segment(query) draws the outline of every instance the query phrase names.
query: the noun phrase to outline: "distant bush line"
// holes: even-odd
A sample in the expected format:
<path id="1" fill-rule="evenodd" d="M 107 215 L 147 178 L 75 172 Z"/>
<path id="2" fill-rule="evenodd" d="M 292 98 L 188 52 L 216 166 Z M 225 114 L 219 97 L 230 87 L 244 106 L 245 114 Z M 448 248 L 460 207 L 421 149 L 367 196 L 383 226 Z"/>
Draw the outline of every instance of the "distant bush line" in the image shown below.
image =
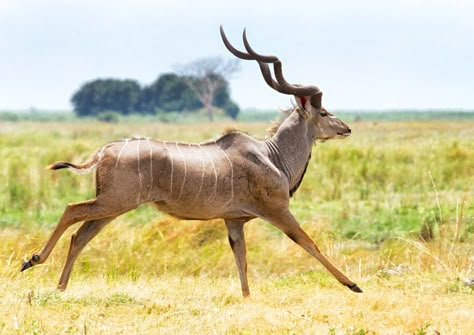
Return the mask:
<path id="1" fill-rule="evenodd" d="M 152 115 L 172 112 L 176 113 L 197 111 L 203 108 L 203 104 L 185 82 L 187 78 L 173 73 L 161 74 L 151 85 L 142 86 L 134 79 L 96 79 L 85 83 L 72 95 L 71 102 L 76 116 L 84 117 L 88 116 L 97 117 L 104 121 L 114 122 L 119 118 L 112 113 L 123 115 L 138 114 Z M 227 116 L 235 119 L 240 111 L 238 105 L 230 99 L 228 82 L 222 77 L 223 85 L 217 90 L 211 105 L 218 108 Z"/>
<path id="2" fill-rule="evenodd" d="M 346 122 L 371 121 L 407 121 L 442 120 L 474 120 L 474 111 L 426 110 L 421 111 L 417 110 L 409 111 L 411 110 L 396 111 L 392 110 L 382 111 L 351 111 L 347 110 L 341 111 L 331 111 Z M 89 117 L 92 120 L 98 120 L 104 122 L 152 122 L 179 123 L 206 122 L 208 119 L 204 112 L 188 111 L 168 111 L 166 112 L 158 111 L 152 114 L 139 114 L 135 113 L 124 115 L 111 111 L 105 111 L 101 112 L 97 115 Z M 58 111 L 38 110 L 32 109 L 19 111 L 11 110 L 0 110 L 0 121 L 7 122 L 25 121 L 40 122 L 47 122 L 51 121 L 62 122 L 72 122 L 79 119 L 72 111 Z M 249 122 L 268 122 L 280 118 L 282 114 L 276 110 L 260 110 L 252 108 L 253 109 L 243 109 L 236 117 L 236 121 Z M 225 117 L 224 113 L 217 113 L 216 119 Z"/>

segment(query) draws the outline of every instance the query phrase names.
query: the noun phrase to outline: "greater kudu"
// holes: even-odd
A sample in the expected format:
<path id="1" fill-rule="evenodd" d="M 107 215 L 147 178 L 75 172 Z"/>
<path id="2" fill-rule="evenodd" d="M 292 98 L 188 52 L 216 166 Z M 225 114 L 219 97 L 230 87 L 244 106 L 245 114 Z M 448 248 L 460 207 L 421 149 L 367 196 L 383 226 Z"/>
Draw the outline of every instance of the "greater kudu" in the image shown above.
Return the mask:
<path id="1" fill-rule="evenodd" d="M 60 237 L 69 226 L 80 221 L 86 221 L 72 236 L 67 258 L 57 289 L 66 289 L 74 262 L 85 245 L 116 217 L 144 203 L 152 203 L 160 210 L 182 219 L 208 220 L 218 218 L 224 219 L 228 232 L 228 237 L 239 272 L 243 296 L 249 296 L 247 277 L 246 249 L 243 226 L 246 222 L 257 217 L 264 219 L 280 229 L 290 238 L 323 264 L 338 281 L 355 292 L 363 291 L 340 271 L 323 255 L 309 236 L 305 233 L 289 210 L 289 200 L 300 184 L 305 173 L 315 141 L 348 137 L 351 132 L 348 126 L 324 109 L 321 104 L 322 93 L 316 86 L 290 85 L 283 77 L 281 63 L 276 56 L 262 56 L 253 51 L 248 42 L 244 31 L 243 38 L 247 54 L 235 49 L 227 39 L 221 26 L 220 30 L 223 41 L 229 51 L 239 58 L 257 61 L 267 84 L 280 93 L 294 95 L 297 103 L 290 115 L 284 120 L 270 139 L 261 141 L 239 132 L 228 133 L 216 140 L 198 144 L 188 144 L 139 138 L 109 143 L 97 150 L 90 160 L 79 165 L 59 161 L 49 167 L 54 170 L 67 168 L 80 172 L 96 170 L 96 198 L 87 201 L 68 205 L 63 215 L 43 249 L 22 264 L 22 271 L 45 261 Z M 273 64 L 276 80 L 272 79 L 269 64 Z"/>

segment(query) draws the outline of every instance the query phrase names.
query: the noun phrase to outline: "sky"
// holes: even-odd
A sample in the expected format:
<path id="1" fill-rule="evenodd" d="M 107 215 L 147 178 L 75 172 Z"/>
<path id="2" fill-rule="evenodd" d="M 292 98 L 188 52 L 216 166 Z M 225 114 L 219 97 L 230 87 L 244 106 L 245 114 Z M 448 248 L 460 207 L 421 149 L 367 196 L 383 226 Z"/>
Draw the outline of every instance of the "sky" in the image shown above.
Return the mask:
<path id="1" fill-rule="evenodd" d="M 245 26 L 250 44 L 259 53 L 277 55 L 282 62 L 285 78 L 291 83 L 316 85 L 324 92 L 323 103 L 327 109 L 445 109 L 474 109 L 474 0 L 403 0 L 393 1 L 359 0 L 292 0 L 187 1 L 157 0 L 0 0 L 0 110 L 23 109 L 71 109 L 70 97 L 83 83 L 98 78 L 136 79 L 142 85 L 149 85 L 161 74 L 173 71 L 177 65 L 188 63 L 198 58 L 220 56 L 229 59 L 233 57 L 225 48 L 220 38 L 219 25 L 223 24 L 228 37 L 236 47 L 243 49 L 241 34 Z M 276 109 L 291 106 L 290 97 L 273 91 L 263 80 L 255 61 L 240 61 L 240 71 L 230 79 L 231 97 L 243 108 Z"/>

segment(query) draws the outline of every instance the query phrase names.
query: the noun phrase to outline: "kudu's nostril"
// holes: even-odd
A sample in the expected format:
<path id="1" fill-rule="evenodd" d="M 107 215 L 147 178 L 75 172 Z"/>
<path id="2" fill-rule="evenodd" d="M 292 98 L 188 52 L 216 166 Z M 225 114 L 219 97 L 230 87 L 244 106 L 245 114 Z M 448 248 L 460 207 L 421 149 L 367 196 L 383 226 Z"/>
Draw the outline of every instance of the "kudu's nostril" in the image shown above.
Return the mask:
<path id="1" fill-rule="evenodd" d="M 351 129 L 349 127 L 347 131 L 349 133 L 351 133 Z"/>

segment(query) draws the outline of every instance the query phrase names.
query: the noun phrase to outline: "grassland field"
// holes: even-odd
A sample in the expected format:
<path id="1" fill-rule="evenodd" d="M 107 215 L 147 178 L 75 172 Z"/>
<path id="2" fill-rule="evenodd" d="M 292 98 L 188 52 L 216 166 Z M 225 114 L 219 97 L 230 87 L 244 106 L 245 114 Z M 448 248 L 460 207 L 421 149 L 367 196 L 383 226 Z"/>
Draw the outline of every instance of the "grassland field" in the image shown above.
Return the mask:
<path id="1" fill-rule="evenodd" d="M 0 123 L 0 334 L 413 334 L 474 334 L 474 288 L 465 283 L 474 277 L 474 122 L 473 118 L 464 120 L 366 121 L 351 121 L 352 136 L 347 139 L 316 144 L 304 182 L 292 200 L 291 209 L 303 227 L 328 257 L 365 291 L 358 295 L 343 287 L 316 261 L 270 224 L 256 219 L 245 226 L 251 298 L 242 299 L 237 271 L 222 221 L 178 221 L 145 205 L 116 219 L 87 246 L 77 260 L 68 289 L 62 293 L 55 290 L 66 255 L 71 233 L 80 225 L 75 225 L 66 232 L 46 263 L 23 273 L 19 272 L 23 259 L 40 250 L 68 203 L 94 198 L 94 174 L 77 176 L 66 171 L 45 171 L 45 166 L 59 160 L 82 162 L 103 143 L 136 135 L 187 142 L 198 142 L 217 137 L 228 126 L 264 139 L 269 122 L 251 123 L 221 121 L 211 124 L 174 124 L 154 122 L 126 122 L 107 124 L 90 121 L 39 122 L 21 121 Z"/>

